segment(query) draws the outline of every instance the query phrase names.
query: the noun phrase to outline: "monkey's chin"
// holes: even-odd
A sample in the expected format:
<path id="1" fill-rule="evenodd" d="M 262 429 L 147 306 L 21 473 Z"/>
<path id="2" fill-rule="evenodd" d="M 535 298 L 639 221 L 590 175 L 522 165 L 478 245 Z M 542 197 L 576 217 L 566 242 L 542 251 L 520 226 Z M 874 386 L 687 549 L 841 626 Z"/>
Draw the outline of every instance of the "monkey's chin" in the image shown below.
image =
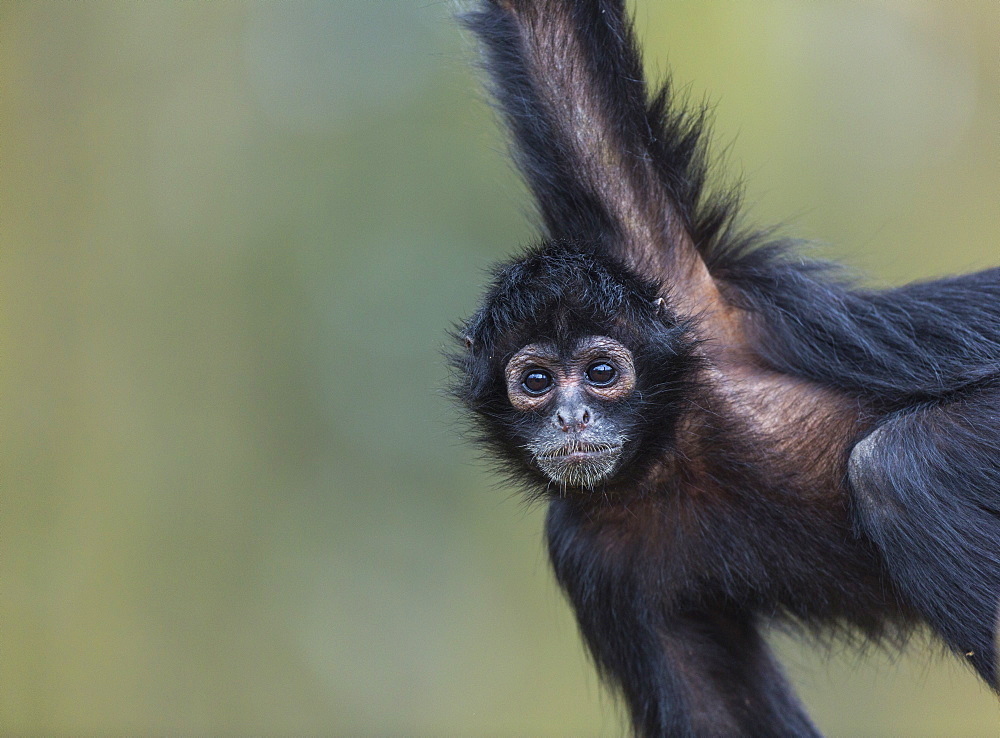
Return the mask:
<path id="1" fill-rule="evenodd" d="M 622 453 L 622 446 L 601 444 L 577 444 L 569 448 L 565 447 L 534 454 L 534 460 L 541 471 L 560 487 L 589 489 L 606 480 L 615 471 Z"/>

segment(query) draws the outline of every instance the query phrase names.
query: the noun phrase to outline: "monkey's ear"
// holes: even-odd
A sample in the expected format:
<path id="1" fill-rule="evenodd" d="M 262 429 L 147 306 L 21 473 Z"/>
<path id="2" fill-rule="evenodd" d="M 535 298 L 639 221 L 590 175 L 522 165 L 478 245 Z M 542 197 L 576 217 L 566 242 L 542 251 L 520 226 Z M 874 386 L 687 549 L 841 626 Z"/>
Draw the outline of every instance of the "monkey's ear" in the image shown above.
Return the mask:
<path id="1" fill-rule="evenodd" d="M 467 335 L 463 335 L 463 341 L 464 345 L 467 350 L 471 350 L 473 347 L 473 340 Z"/>
<path id="2" fill-rule="evenodd" d="M 666 90 L 649 102 L 641 61 L 623 0 L 479 0 L 478 10 L 465 15 L 465 23 L 480 39 L 494 94 L 512 135 L 515 159 L 534 196 L 548 237 L 596 245 L 651 276 L 692 273 L 692 261 L 700 260 L 692 240 L 692 225 L 705 176 L 701 140 L 702 115 L 688 116 L 671 111 Z"/>

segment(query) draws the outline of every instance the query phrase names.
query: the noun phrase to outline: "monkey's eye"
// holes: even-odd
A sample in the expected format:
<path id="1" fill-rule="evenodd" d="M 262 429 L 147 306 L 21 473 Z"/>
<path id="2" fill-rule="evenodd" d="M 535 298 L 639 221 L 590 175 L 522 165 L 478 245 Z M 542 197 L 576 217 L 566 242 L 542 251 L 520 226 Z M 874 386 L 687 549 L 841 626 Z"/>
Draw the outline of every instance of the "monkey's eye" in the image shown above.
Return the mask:
<path id="1" fill-rule="evenodd" d="M 522 381 L 522 386 L 528 394 L 535 395 L 540 395 L 546 392 L 551 386 L 553 382 L 552 376 L 548 371 L 540 369 L 533 369 L 527 373 Z"/>
<path id="2" fill-rule="evenodd" d="M 586 371 L 586 377 L 593 385 L 600 386 L 607 386 L 611 384 L 616 380 L 618 373 L 614 366 L 606 361 L 597 361 L 590 365 Z"/>

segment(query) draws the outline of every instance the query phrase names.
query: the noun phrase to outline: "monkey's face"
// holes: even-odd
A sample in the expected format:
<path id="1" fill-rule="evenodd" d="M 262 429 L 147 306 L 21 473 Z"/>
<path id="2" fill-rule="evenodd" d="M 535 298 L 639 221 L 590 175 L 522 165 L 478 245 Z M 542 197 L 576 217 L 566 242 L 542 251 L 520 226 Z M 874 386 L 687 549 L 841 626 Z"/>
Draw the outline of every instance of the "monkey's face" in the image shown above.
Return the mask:
<path id="1" fill-rule="evenodd" d="M 612 476 L 626 457 L 626 449 L 629 438 L 629 401 L 636 387 L 636 370 L 631 352 L 617 340 L 604 336 L 588 336 L 579 340 L 570 351 L 561 352 L 552 344 L 532 343 L 515 352 L 504 369 L 509 403 L 524 415 L 523 422 L 518 424 L 533 465 L 561 487 L 590 488 Z"/>
<path id="2" fill-rule="evenodd" d="M 685 399 L 694 366 L 692 337 L 661 297 L 659 286 L 619 264 L 563 243 L 549 243 L 498 269 L 482 304 L 458 335 L 460 349 L 451 356 L 456 371 L 453 393 L 472 413 L 479 439 L 510 474 L 532 490 L 598 489 L 612 494 L 614 486 L 639 480 L 670 451 L 677 419 L 689 403 Z"/>

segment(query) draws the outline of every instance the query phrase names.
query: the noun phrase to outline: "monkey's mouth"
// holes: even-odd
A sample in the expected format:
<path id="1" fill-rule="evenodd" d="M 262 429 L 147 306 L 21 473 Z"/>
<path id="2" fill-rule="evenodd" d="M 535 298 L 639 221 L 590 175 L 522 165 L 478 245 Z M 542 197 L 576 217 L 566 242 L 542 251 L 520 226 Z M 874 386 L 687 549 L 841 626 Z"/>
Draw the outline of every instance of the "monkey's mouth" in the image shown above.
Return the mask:
<path id="1" fill-rule="evenodd" d="M 606 454 L 618 454 L 621 450 L 621 445 L 606 443 L 591 443 L 575 441 L 567 445 L 543 451 L 536 453 L 536 458 L 543 459 L 559 459 L 571 462 L 580 461 L 599 457 Z"/>
<path id="2" fill-rule="evenodd" d="M 567 444 L 543 449 L 532 449 L 535 461 L 540 470 L 553 481 L 564 487 L 578 487 L 589 488 L 604 480 L 613 472 L 622 453 L 623 445 L 619 444 L 573 441 Z"/>

